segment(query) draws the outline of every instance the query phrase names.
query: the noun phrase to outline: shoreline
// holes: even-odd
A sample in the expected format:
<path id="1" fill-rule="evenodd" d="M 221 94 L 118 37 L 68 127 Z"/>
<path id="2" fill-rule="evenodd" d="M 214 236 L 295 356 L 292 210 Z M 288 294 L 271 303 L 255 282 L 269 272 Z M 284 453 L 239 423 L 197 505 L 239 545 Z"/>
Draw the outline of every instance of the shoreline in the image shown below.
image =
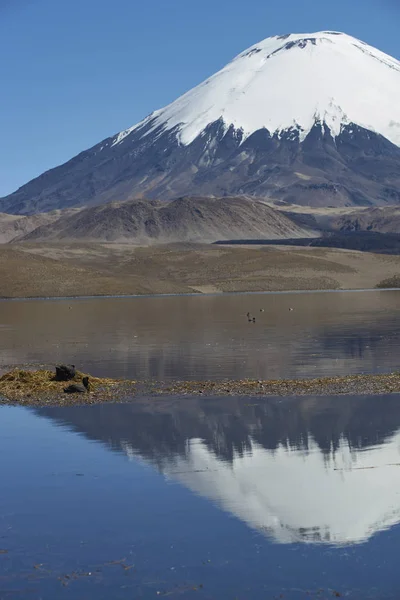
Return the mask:
<path id="1" fill-rule="evenodd" d="M 254 295 L 296 295 L 334 293 L 392 292 L 400 291 L 400 288 L 347 288 L 345 289 L 323 289 L 260 291 L 205 292 L 150 294 L 128 294 L 114 295 L 110 294 L 63 296 L 21 296 L 17 297 L 11 296 L 0 296 L 0 302 L 7 302 L 11 301 L 15 302 L 28 301 L 59 301 L 111 299 L 123 299 L 179 297 L 212 297 Z"/>
<path id="2" fill-rule="evenodd" d="M 45 407 L 43 406 L 73 406 L 110 403 L 127 403 L 141 400 L 154 401 L 181 398 L 201 397 L 205 399 L 216 397 L 237 397 L 250 398 L 312 396 L 385 395 L 400 393 L 400 372 L 387 374 L 353 375 L 312 379 L 286 380 L 232 380 L 210 381 L 174 381 L 170 382 L 156 381 L 113 380 L 109 379 L 99 380 L 94 391 L 86 394 L 65 394 L 63 390 L 64 384 L 56 387 L 49 371 L 22 371 L 14 379 L 15 385 L 10 385 L 10 378 L 18 371 L 13 371 L 0 378 L 0 405 Z M 48 378 L 43 386 L 31 386 L 29 375 L 44 375 Z"/>

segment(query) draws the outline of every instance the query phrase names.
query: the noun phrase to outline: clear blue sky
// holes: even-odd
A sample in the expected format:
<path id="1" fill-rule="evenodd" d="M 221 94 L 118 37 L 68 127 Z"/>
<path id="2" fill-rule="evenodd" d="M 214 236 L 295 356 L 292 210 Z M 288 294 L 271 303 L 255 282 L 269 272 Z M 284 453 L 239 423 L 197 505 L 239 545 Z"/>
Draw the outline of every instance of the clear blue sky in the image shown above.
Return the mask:
<path id="1" fill-rule="evenodd" d="M 216 71 L 247 47 L 271 35 L 293 32 L 310 32 L 322 30 L 340 30 L 355 36 L 400 59 L 400 0 L 203 0 L 0 0 L 0 196 L 9 193 L 30 179 L 111 135 L 134 124 L 153 110 L 162 107 Z"/>

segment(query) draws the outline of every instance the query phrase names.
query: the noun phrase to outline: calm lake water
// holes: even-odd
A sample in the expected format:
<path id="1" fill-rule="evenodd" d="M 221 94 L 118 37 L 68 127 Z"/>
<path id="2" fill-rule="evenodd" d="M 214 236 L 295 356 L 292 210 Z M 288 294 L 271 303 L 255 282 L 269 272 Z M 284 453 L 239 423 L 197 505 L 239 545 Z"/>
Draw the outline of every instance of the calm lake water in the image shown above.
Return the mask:
<path id="1" fill-rule="evenodd" d="M 94 375 L 129 378 L 186 379 L 255 378 L 290 378 L 368 372 L 387 372 L 399 369 L 400 323 L 400 292 L 380 292 L 283 294 L 109 299 L 10 301 L 0 302 L 0 337 L 1 341 L 0 372 L 15 364 L 69 362 Z M 248 323 L 247 312 L 256 318 L 256 323 Z"/>
<path id="2" fill-rule="evenodd" d="M 0 598 L 98 600 L 168 597 L 211 600 L 324 599 L 336 597 L 355 599 L 398 599 L 400 595 L 398 552 L 400 541 L 400 396 L 249 400 L 235 398 L 133 403 L 129 404 L 31 410 L 11 407 L 0 407 Z"/>
<path id="3" fill-rule="evenodd" d="M 20 598 L 31 600 L 120 600 L 170 598 L 216 600 L 323 599 L 343 597 L 353 600 L 399 600 L 400 592 L 398 550 L 400 543 L 400 395 L 382 397 L 220 398 L 142 400 L 120 405 L 30 409 L 0 406 L 0 600 Z M 399 369 L 400 292 L 353 293 L 227 296 L 0 302 L 0 371 L 21 363 L 39 364 L 69 361 L 96 375 L 146 378 L 297 377 L 364 372 L 385 372 Z M 247 311 L 256 317 L 256 323 L 248 323 Z"/>

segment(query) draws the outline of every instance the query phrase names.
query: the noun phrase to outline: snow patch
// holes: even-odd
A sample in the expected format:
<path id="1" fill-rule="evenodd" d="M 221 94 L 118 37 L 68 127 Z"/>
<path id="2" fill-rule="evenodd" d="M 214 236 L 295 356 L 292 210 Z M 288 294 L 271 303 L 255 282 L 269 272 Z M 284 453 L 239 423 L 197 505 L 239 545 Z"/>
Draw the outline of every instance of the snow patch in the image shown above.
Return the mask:
<path id="1" fill-rule="evenodd" d="M 112 142 L 112 146 L 119 144 L 133 132 L 147 125 L 144 136 L 158 129 L 162 132 L 177 128 L 178 141 L 183 145 L 191 144 L 211 123 L 221 120 L 226 131 L 231 127 L 243 133 L 241 143 L 257 130 L 265 128 L 272 134 L 281 135 L 293 129 L 298 130 L 301 142 L 307 136 L 316 122 L 324 123 L 335 137 L 340 134 L 343 126 L 352 123 L 379 134 L 400 147 L 400 62 L 378 50 L 352 37 L 340 32 L 320 32 L 312 34 L 294 34 L 269 38 L 247 49 L 220 71 L 163 109 L 157 111 L 138 124 L 118 134 Z"/>

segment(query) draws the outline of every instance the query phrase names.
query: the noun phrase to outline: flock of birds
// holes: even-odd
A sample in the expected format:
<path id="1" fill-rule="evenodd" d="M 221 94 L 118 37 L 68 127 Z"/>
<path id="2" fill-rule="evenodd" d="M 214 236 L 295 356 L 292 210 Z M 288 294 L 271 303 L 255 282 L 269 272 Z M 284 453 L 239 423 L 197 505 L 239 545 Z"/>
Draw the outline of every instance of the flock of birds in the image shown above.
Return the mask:
<path id="1" fill-rule="evenodd" d="M 249 323 L 254 323 L 256 322 L 256 318 L 252 316 L 250 312 L 247 312 L 246 314 Z M 289 312 L 290 312 L 294 311 L 294 308 L 289 308 Z M 260 313 L 261 313 L 265 312 L 264 309 L 260 309 Z"/>

